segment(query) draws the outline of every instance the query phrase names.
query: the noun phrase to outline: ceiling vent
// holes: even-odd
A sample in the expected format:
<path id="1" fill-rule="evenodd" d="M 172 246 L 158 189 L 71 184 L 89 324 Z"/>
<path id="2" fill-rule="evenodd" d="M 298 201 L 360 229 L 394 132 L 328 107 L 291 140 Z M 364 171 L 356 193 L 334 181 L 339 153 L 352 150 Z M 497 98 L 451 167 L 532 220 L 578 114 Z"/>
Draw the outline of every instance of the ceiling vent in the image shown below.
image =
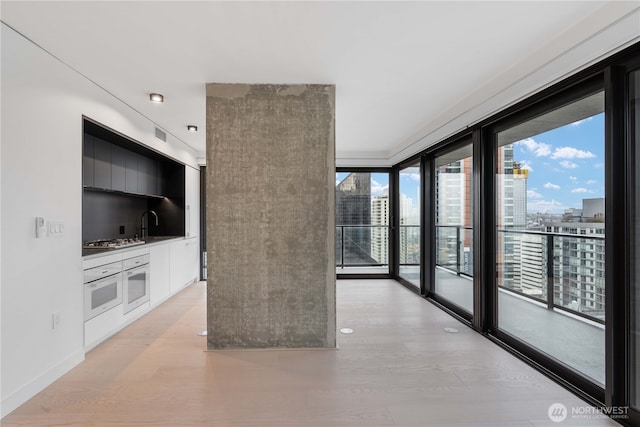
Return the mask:
<path id="1" fill-rule="evenodd" d="M 163 141 L 164 142 L 166 142 L 167 138 L 167 133 L 157 127 L 155 129 L 155 137 Z"/>

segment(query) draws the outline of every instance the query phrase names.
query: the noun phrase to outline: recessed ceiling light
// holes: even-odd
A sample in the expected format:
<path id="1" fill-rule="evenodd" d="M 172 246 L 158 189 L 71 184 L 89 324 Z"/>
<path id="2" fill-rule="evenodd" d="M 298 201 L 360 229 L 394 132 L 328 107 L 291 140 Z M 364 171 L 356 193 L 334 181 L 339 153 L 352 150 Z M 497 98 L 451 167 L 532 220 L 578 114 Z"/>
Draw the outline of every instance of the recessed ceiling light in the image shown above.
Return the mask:
<path id="1" fill-rule="evenodd" d="M 148 96 L 150 97 L 150 101 L 156 103 L 163 103 L 164 99 L 163 95 L 156 93 L 152 93 Z"/>
<path id="2" fill-rule="evenodd" d="M 193 125 L 188 125 L 187 128 L 188 131 L 191 132 L 197 132 L 198 129 L 197 126 Z"/>

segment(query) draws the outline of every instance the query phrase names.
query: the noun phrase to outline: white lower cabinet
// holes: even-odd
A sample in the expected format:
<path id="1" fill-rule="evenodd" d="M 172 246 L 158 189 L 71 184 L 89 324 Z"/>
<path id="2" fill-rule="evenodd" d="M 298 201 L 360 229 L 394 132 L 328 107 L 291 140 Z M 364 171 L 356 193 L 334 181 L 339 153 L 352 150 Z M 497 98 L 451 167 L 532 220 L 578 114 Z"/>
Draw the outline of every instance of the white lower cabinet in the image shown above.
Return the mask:
<path id="1" fill-rule="evenodd" d="M 83 269 L 91 268 L 145 253 L 149 253 L 149 301 L 125 314 L 122 303 L 84 322 L 84 343 L 85 351 L 88 351 L 118 331 L 145 314 L 171 296 L 189 284 L 197 280 L 199 276 L 199 239 L 195 237 L 157 244 L 138 250 L 106 255 L 102 257 L 94 257 L 83 261 Z"/>
<path id="2" fill-rule="evenodd" d="M 151 307 L 154 307 L 169 297 L 171 292 L 170 279 L 170 244 L 152 246 L 150 249 L 150 299 Z"/>
<path id="3" fill-rule="evenodd" d="M 171 255 L 170 270 L 171 294 L 185 286 L 197 280 L 199 275 L 199 243 L 198 238 L 192 238 L 179 241 L 172 242 L 170 247 Z"/>

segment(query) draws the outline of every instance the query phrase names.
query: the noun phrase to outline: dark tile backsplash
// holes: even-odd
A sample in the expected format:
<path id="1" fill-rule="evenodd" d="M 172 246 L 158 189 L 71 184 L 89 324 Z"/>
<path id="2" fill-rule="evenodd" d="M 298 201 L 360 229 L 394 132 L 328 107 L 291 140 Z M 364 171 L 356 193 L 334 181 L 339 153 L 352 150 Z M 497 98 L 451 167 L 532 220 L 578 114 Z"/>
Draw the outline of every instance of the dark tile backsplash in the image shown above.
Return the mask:
<path id="1" fill-rule="evenodd" d="M 153 216 L 151 216 L 149 235 L 164 236 L 184 236 L 184 203 L 181 199 L 177 203 L 169 199 L 152 199 L 116 193 L 93 191 L 84 190 L 83 195 L 83 242 L 100 239 L 131 238 L 137 235 L 140 236 L 140 220 L 143 212 L 151 208 L 159 215 L 158 227 L 153 226 Z M 124 226 L 125 234 L 120 234 L 120 226 Z"/>

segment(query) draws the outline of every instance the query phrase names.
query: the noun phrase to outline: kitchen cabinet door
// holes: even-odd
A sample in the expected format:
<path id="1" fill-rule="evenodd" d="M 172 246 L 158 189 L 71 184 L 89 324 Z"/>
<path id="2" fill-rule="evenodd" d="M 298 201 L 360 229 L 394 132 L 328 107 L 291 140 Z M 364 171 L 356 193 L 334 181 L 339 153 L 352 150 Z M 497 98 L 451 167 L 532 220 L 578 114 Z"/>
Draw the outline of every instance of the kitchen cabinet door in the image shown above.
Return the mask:
<path id="1" fill-rule="evenodd" d="M 83 187 L 94 187 L 94 137 L 88 134 L 83 134 Z"/>
<path id="2" fill-rule="evenodd" d="M 131 151 L 127 150 L 126 154 L 125 163 L 125 191 L 132 193 L 138 193 L 138 159 L 139 155 Z"/>
<path id="3" fill-rule="evenodd" d="M 200 171 L 186 165 L 185 170 L 185 237 L 197 237 L 200 233 L 200 225 L 199 221 L 200 215 Z"/>
<path id="4" fill-rule="evenodd" d="M 148 177 L 150 170 L 149 159 L 145 157 L 140 155 L 138 158 L 138 193 L 143 194 L 149 194 L 148 181 Z"/>
<path id="5" fill-rule="evenodd" d="M 150 299 L 151 307 L 154 307 L 166 299 L 170 294 L 170 243 L 150 247 Z"/>
<path id="6" fill-rule="evenodd" d="M 197 238 L 192 238 L 173 242 L 171 243 L 170 250 L 171 257 L 170 264 L 170 285 L 171 293 L 175 293 L 186 285 L 191 283 L 199 278 L 199 242 Z"/>
<path id="7" fill-rule="evenodd" d="M 107 189 L 112 189 L 111 152 L 111 144 L 97 137 L 94 140 L 94 186 L 98 188 Z"/>
<path id="8" fill-rule="evenodd" d="M 126 164 L 127 150 L 119 146 L 114 145 L 112 146 L 111 157 L 112 161 L 111 168 L 112 179 L 111 180 L 112 186 L 112 190 L 121 191 L 126 191 Z"/>
<path id="9" fill-rule="evenodd" d="M 158 186 L 158 162 L 154 159 L 149 159 L 149 168 L 148 166 L 149 173 L 147 177 L 147 183 L 148 193 L 146 194 L 153 195 L 159 195 Z"/>

